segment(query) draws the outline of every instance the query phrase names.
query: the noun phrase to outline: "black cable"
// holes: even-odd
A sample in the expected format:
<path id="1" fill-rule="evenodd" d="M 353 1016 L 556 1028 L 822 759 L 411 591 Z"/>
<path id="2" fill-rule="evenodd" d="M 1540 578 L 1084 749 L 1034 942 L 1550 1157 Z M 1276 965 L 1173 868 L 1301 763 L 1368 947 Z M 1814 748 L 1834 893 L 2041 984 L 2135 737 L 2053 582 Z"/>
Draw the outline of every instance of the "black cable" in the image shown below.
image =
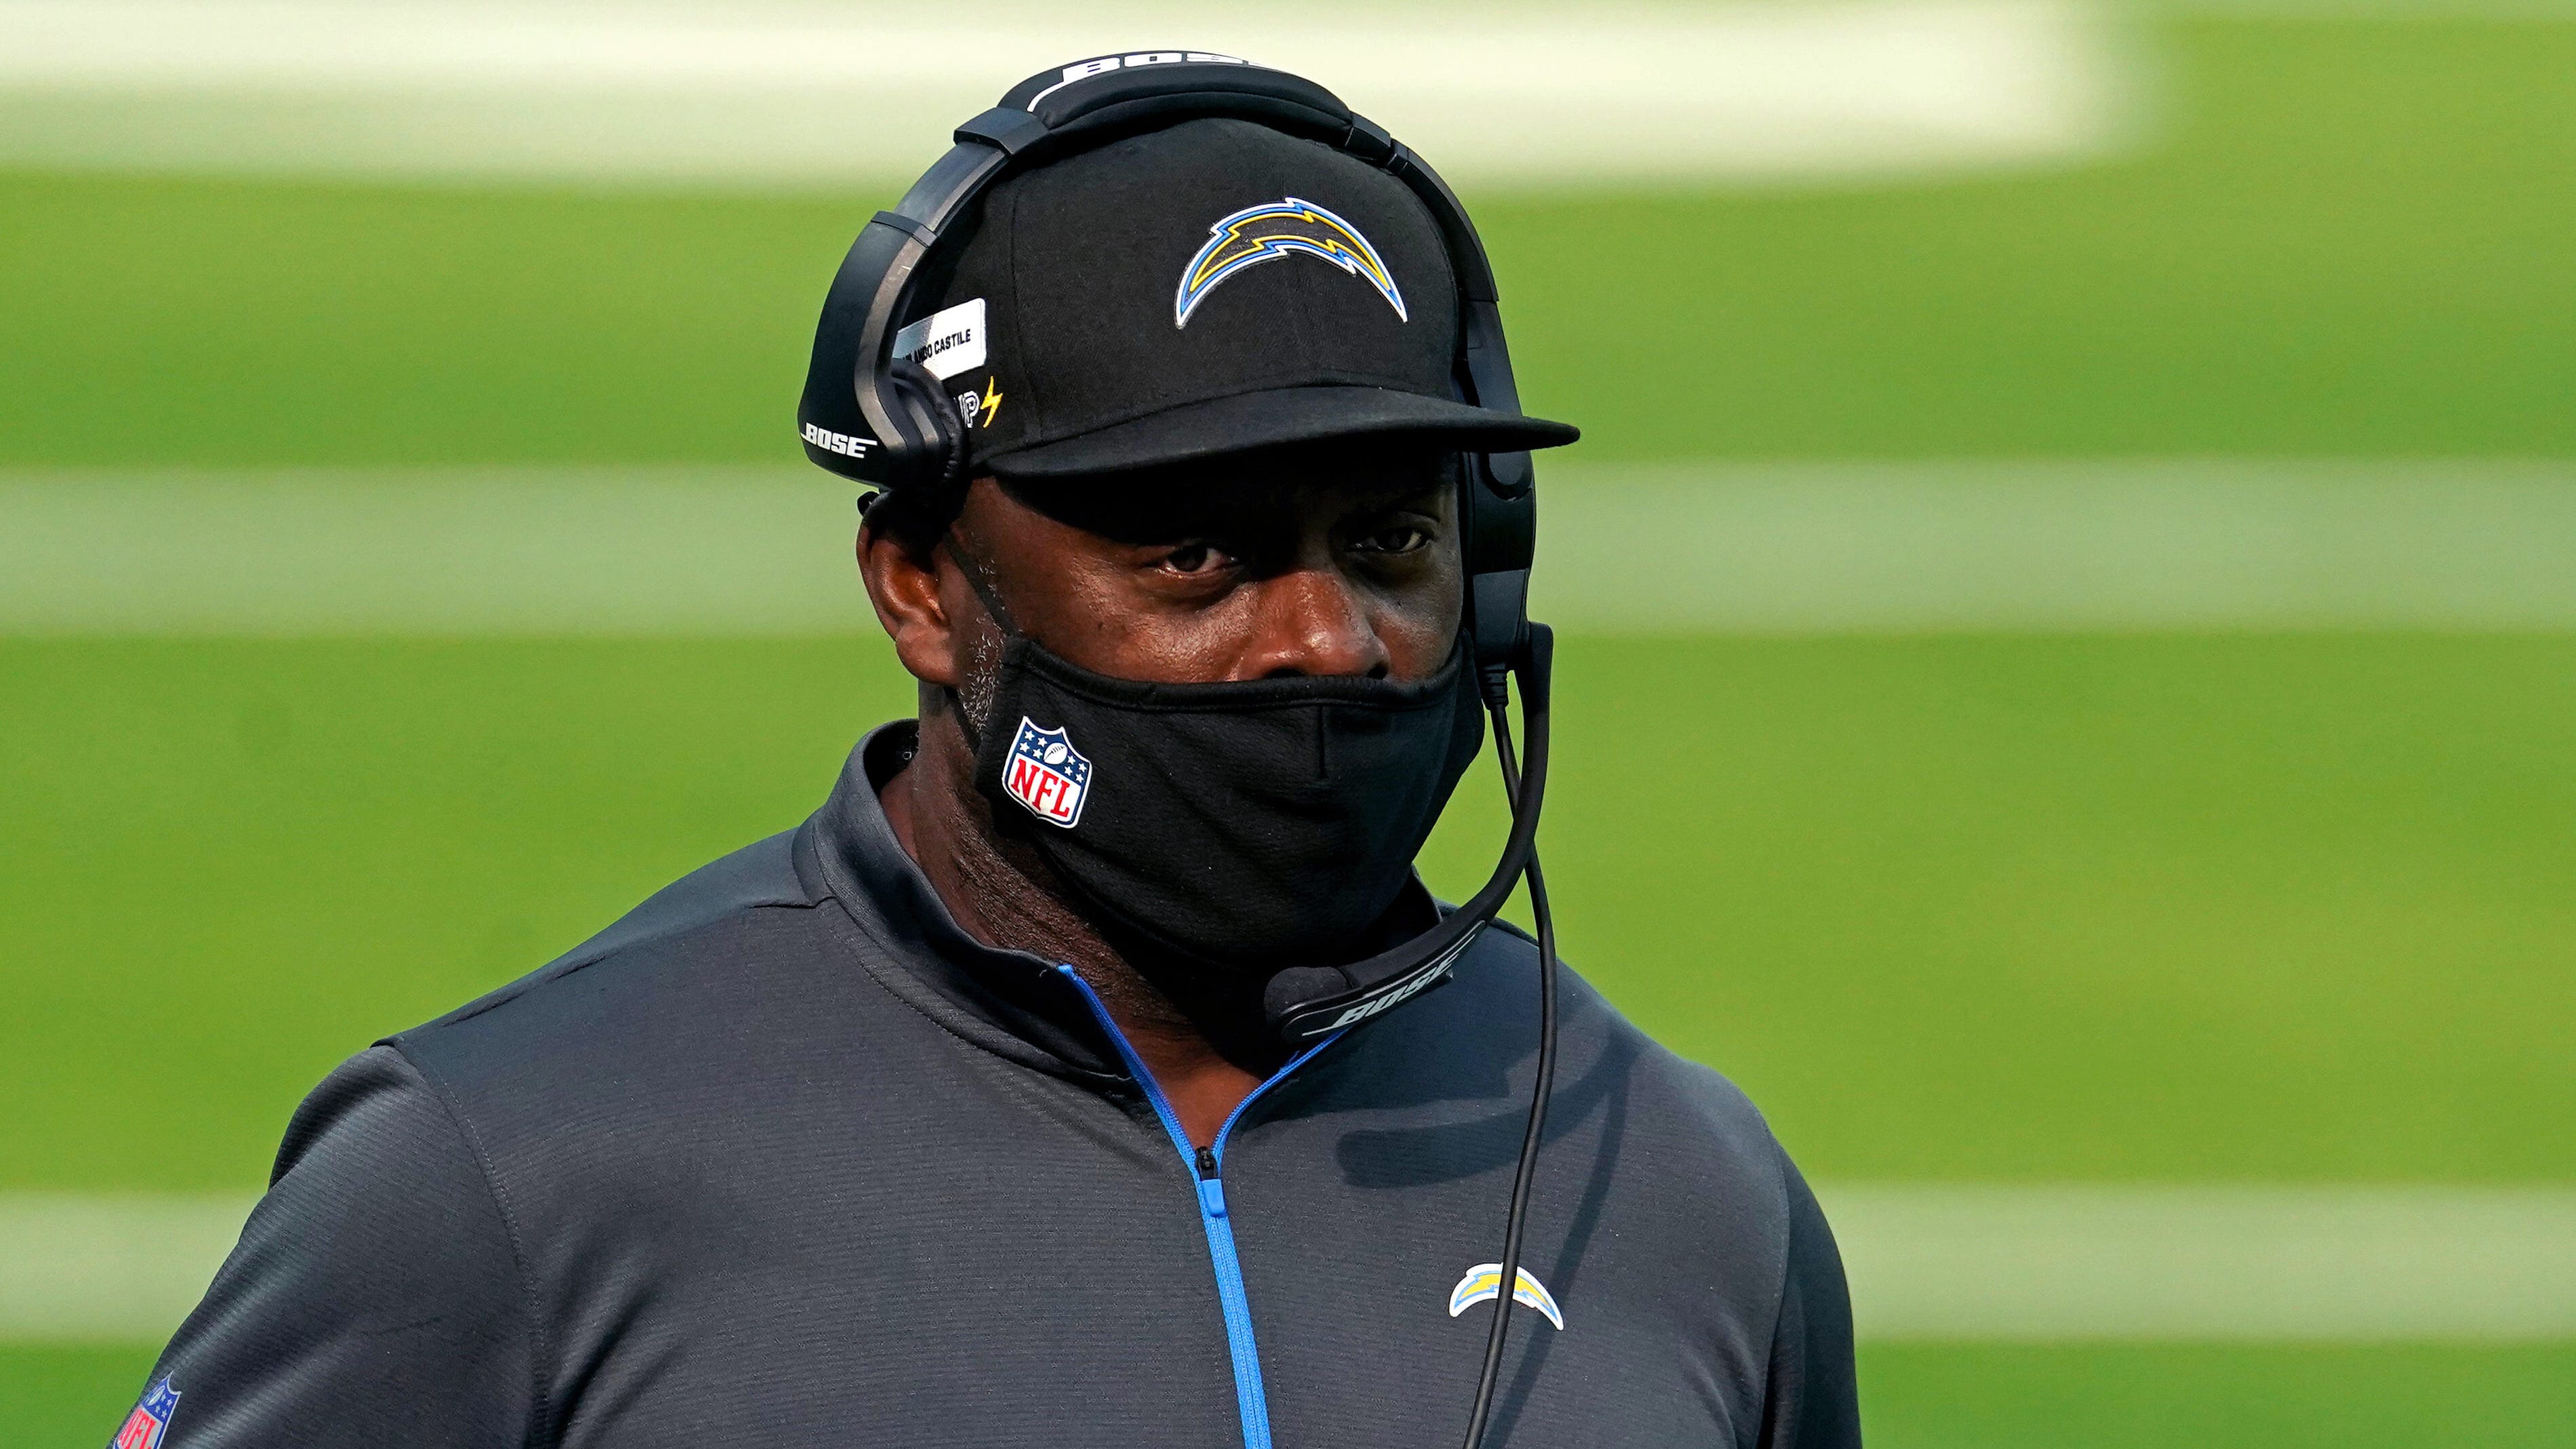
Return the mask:
<path id="1" fill-rule="evenodd" d="M 1515 1302 L 1527 1208 L 1554 1075 L 1557 1040 L 1555 933 L 1539 863 L 1533 846 L 1526 871 L 1539 946 L 1540 1040 L 1532 1098 L 1510 1198 L 1496 1300 L 1480 1378 L 1463 1449 L 1481 1449 L 1498 1383 L 1510 1314 Z M 1498 704 L 1489 707 L 1495 730 L 1497 753 L 1508 795 L 1516 803 L 1520 797 L 1520 775 L 1505 708 Z"/>

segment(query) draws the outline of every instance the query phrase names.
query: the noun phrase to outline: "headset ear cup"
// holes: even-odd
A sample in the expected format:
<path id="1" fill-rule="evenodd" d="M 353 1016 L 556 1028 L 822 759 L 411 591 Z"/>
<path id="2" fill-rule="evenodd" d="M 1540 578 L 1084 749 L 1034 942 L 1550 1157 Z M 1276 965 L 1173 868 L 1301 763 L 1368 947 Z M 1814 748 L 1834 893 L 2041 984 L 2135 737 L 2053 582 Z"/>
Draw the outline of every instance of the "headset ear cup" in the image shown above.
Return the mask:
<path id="1" fill-rule="evenodd" d="M 918 363 L 902 359 L 888 366 L 888 382 L 903 405 L 908 420 L 919 430 L 921 443 L 917 454 L 908 449 L 905 467 L 910 479 L 931 487 L 951 487 L 961 480 L 966 459 L 966 427 L 957 405 L 934 376 Z"/>
<path id="2" fill-rule="evenodd" d="M 1536 489 L 1524 484 L 1515 497 L 1497 490 L 1490 456 L 1472 453 L 1462 457 L 1460 500 L 1462 552 L 1468 572 L 1467 614 L 1483 693 L 1488 702 L 1499 705 L 1507 702 L 1507 675 L 1523 659 L 1533 628 L 1527 616 L 1527 591 L 1534 551 Z M 1519 471 L 1527 477 L 1525 457 Z"/>

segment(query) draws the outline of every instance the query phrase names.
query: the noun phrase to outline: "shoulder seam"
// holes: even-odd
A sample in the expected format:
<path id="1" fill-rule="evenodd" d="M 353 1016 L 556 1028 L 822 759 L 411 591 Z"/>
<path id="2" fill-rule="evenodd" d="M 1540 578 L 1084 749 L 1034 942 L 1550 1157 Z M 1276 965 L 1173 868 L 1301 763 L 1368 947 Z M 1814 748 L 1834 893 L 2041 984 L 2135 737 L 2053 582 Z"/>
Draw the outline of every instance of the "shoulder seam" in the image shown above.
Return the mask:
<path id="1" fill-rule="evenodd" d="M 734 850 L 657 890 L 603 928 L 522 975 L 449 1012 L 409 1029 L 404 1035 L 469 1021 L 515 1001 L 559 978 L 569 976 L 633 948 L 678 938 L 766 907 L 816 904 L 793 862 L 800 828 L 771 835 Z M 688 909 L 693 882 L 701 893 L 714 892 L 712 916 Z M 758 873 L 770 866 L 782 866 L 797 885 L 793 891 L 780 889 L 773 875 Z"/>
<path id="2" fill-rule="evenodd" d="M 538 990 L 634 950 L 681 940 L 764 909 L 812 909 L 814 903 L 788 900 L 750 902 L 731 908 L 718 916 L 691 922 L 670 931 L 619 943 L 596 954 L 575 958 L 562 958 L 447 1015 L 383 1039 L 388 1045 L 422 1031 L 462 1024 L 509 1005 Z"/>
<path id="3" fill-rule="evenodd" d="M 399 1037 L 384 1041 L 427 1087 L 477 1166 L 503 1225 L 521 1291 L 521 1308 L 529 1337 L 530 1353 L 527 1419 L 522 1438 L 523 1445 L 535 1444 L 546 1416 L 545 1369 L 552 1352 L 537 1305 L 537 1293 L 523 1231 L 496 1166 L 451 1090 L 428 1066 L 412 1056 Z"/>
<path id="4" fill-rule="evenodd" d="M 1765 1368 L 1762 1381 L 1764 1402 L 1756 1423 L 1767 1421 L 1773 1407 L 1769 1401 L 1771 1389 L 1770 1365 L 1776 1362 L 1780 1349 L 1780 1333 L 1794 1279 L 1791 1269 L 1796 1233 L 1796 1212 L 1789 1188 L 1792 1170 L 1785 1148 L 1765 1122 L 1765 1135 L 1772 1149 L 1775 1194 L 1779 1202 L 1783 1231 L 1778 1267 L 1780 1282 L 1766 1339 Z"/>

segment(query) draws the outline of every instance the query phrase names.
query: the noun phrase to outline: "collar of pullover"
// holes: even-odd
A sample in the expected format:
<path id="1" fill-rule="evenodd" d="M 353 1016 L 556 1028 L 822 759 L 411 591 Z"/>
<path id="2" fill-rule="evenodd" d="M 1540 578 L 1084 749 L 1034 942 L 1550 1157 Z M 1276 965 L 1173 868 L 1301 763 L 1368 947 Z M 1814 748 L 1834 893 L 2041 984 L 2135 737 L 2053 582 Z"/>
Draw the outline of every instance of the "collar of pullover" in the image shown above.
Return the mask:
<path id="1" fill-rule="evenodd" d="M 1030 953 L 987 946 L 962 929 L 921 869 L 902 848 L 884 812 L 878 792 L 911 759 L 918 739 L 916 721 L 900 720 L 877 727 L 854 748 L 826 802 L 796 835 L 796 867 L 810 892 L 838 900 L 860 931 L 882 949 L 870 954 L 869 969 L 891 990 L 968 1040 L 1039 1069 L 1104 1085 L 1127 1082 L 1115 1050 L 1102 1036 L 1086 1005 L 1049 960 Z M 1416 877 L 1364 947 L 1391 945 L 1436 923 L 1442 910 Z"/>
<path id="2" fill-rule="evenodd" d="M 796 865 L 810 888 L 837 901 L 878 950 L 867 953 L 866 967 L 890 990 L 962 1038 L 1038 1069 L 1106 1086 L 1126 1084 L 1126 1074 L 1083 1003 L 1048 960 L 1031 953 L 985 946 L 959 925 L 924 873 L 900 846 L 877 793 L 911 757 L 917 742 L 917 722 L 901 719 L 873 729 L 853 750 L 826 802 L 796 835 Z"/>

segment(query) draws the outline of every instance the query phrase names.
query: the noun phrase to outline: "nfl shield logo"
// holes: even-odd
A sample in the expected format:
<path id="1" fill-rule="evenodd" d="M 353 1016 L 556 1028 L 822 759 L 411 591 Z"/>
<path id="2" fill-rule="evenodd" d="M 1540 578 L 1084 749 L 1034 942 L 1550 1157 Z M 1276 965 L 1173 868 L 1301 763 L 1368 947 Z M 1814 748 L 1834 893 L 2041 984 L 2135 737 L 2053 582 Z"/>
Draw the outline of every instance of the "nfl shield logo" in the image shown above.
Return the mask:
<path id="1" fill-rule="evenodd" d="M 114 1438 L 111 1449 L 159 1449 L 181 1396 L 165 1377 L 150 1387 Z"/>
<path id="2" fill-rule="evenodd" d="M 1003 772 L 1005 791 L 1039 818 L 1062 828 L 1071 828 L 1078 822 L 1092 769 L 1089 760 L 1073 748 L 1064 729 L 1042 729 L 1024 715 Z"/>

